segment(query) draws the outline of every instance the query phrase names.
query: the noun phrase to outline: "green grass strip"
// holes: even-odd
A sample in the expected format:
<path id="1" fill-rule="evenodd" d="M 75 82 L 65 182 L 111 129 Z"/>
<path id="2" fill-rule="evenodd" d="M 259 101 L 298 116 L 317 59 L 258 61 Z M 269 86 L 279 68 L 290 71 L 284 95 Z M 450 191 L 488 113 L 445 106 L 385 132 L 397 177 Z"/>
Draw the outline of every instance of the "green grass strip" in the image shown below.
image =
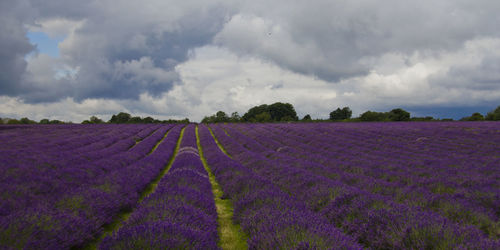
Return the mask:
<path id="1" fill-rule="evenodd" d="M 238 224 L 234 224 L 232 219 L 233 217 L 233 207 L 230 199 L 221 199 L 223 192 L 215 177 L 210 169 L 204 156 L 199 137 L 198 126 L 196 128 L 196 137 L 199 154 L 204 167 L 208 174 L 211 185 L 218 216 L 217 221 L 218 221 L 219 245 L 222 249 L 248 249 L 247 242 L 247 235 L 243 232 Z"/>
<path id="2" fill-rule="evenodd" d="M 209 129 L 210 133 L 217 145 L 220 149 L 222 151 L 229 157 L 232 158 L 231 156 L 222 145 L 217 139 L 211 128 L 207 125 L 208 129 Z"/>
<path id="3" fill-rule="evenodd" d="M 136 146 L 141 142 L 153 134 L 161 128 L 162 127 L 160 127 L 156 129 L 152 131 L 152 132 L 142 139 L 137 140 L 133 139 L 135 140 L 135 144 L 128 149 L 129 150 L 130 150 Z"/>
<path id="4" fill-rule="evenodd" d="M 139 204 L 145 198 L 154 192 L 154 191 L 158 185 L 159 182 L 170 169 L 173 163 L 180 148 L 180 146 L 184 133 L 185 127 L 183 127 L 180 133 L 174 152 L 167 165 L 153 181 L 146 188 L 141 194 L 139 200 Z"/>
<path id="5" fill-rule="evenodd" d="M 161 143 L 167 136 L 173 127 L 169 129 L 168 129 L 164 136 L 163 137 L 163 138 L 158 141 L 152 149 L 147 155 L 149 155 L 153 153 Z M 184 131 L 181 131 L 181 135 L 182 133 Z"/>
<path id="6" fill-rule="evenodd" d="M 87 246 L 83 247 L 83 249 L 90 250 L 95 250 L 103 239 L 107 236 L 118 230 L 128 219 L 131 215 L 133 211 L 132 209 L 127 209 L 119 212 L 115 218 L 112 223 L 107 224 L 103 226 L 103 231 L 101 235 L 96 239 L 90 242 Z M 170 169 L 174 161 L 180 147 L 181 142 L 184 134 L 185 127 L 181 130 L 174 152 L 170 158 L 168 164 L 163 168 L 159 174 L 141 193 L 138 200 L 137 204 L 141 203 L 145 198 L 154 192 L 159 182 Z M 156 149 L 156 148 L 167 136 L 171 130 L 169 130 L 161 140 L 157 144 L 152 152 Z"/>

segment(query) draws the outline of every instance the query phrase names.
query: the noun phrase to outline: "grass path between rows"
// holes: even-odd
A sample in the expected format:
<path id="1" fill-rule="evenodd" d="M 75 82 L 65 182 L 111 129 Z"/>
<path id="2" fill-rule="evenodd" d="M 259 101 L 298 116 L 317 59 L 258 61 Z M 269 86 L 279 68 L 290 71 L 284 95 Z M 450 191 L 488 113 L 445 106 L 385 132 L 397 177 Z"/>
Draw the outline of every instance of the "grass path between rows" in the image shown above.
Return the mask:
<path id="1" fill-rule="evenodd" d="M 209 176 L 209 180 L 211 184 L 218 217 L 217 219 L 218 223 L 218 230 L 220 239 L 219 246 L 223 249 L 248 249 L 247 242 L 247 237 L 239 225 L 233 223 L 233 207 L 230 199 L 220 199 L 223 195 L 222 189 L 216 180 L 204 156 L 199 137 L 198 126 L 196 126 L 196 138 L 199 154 L 204 167 Z"/>
<path id="2" fill-rule="evenodd" d="M 134 209 L 130 209 L 119 212 L 115 218 L 112 223 L 103 226 L 103 231 L 101 235 L 96 239 L 91 242 L 86 246 L 82 249 L 89 250 L 93 250 L 97 249 L 100 243 L 106 236 L 110 235 L 118 230 L 128 219 L 132 213 Z M 179 149 L 184 133 L 185 127 L 183 127 L 179 135 L 174 152 L 170 158 L 168 163 L 161 171 L 158 175 L 141 193 L 137 202 L 139 204 L 148 196 L 153 193 L 158 185 L 159 181 L 164 177 L 171 167 L 175 159 Z M 161 142 L 165 139 L 173 128 L 170 128 L 166 133 L 162 139 L 155 145 L 149 154 L 153 153 Z"/>
<path id="3" fill-rule="evenodd" d="M 159 127 L 158 128 L 154 130 L 146 136 L 144 138 L 137 140 L 133 139 L 135 140 L 135 144 L 131 146 L 128 150 L 130 150 L 134 148 L 136 146 L 141 142 L 147 138 L 152 135 L 161 128 L 161 126 Z M 135 138 L 135 135 L 134 136 Z"/>
<path id="4" fill-rule="evenodd" d="M 169 128 L 165 134 L 155 145 L 147 155 L 148 155 L 152 154 L 163 141 L 168 135 L 170 132 L 175 126 L 170 128 Z M 182 138 L 182 135 L 184 128 L 183 128 L 180 135 L 180 138 Z M 181 141 L 178 141 L 178 145 L 180 142 Z M 178 146 L 177 144 L 176 146 Z"/>
<path id="5" fill-rule="evenodd" d="M 232 158 L 232 157 L 221 144 L 217 139 L 211 128 L 208 125 L 207 127 L 209 130 L 212 137 L 221 151 L 223 151 L 228 157 Z M 227 134 L 226 135 L 230 136 L 227 132 L 226 130 L 223 131 Z"/>

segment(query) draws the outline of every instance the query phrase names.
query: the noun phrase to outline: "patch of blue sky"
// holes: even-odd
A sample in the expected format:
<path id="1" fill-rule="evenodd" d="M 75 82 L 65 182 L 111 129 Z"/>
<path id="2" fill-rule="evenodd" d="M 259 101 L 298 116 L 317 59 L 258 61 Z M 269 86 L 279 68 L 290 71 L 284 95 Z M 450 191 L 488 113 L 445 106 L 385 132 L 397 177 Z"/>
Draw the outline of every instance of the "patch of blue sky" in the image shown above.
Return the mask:
<path id="1" fill-rule="evenodd" d="M 38 52 L 41 53 L 46 54 L 54 58 L 60 57 L 59 56 L 59 51 L 58 44 L 64 40 L 64 37 L 50 38 L 46 33 L 42 32 L 34 32 L 28 31 L 27 36 L 31 43 L 37 46 Z"/>

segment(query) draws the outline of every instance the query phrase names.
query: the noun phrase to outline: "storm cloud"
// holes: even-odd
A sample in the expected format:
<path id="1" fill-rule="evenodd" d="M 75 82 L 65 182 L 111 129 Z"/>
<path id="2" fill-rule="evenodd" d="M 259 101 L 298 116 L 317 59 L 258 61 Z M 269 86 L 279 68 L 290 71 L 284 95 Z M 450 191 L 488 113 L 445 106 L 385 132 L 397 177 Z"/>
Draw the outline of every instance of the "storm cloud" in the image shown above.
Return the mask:
<path id="1" fill-rule="evenodd" d="M 287 101 L 296 105 L 300 115 L 307 113 L 322 117 L 337 106 L 349 106 L 357 113 L 371 109 L 385 109 L 397 106 L 407 107 L 482 106 L 500 104 L 500 16 L 500 1 L 405 1 L 391 0 L 382 2 L 373 0 L 349 1 L 299 1 L 293 0 L 255 1 L 162 1 L 156 0 L 140 1 L 124 0 L 120 1 L 6 0 L 0 3 L 0 100 L 12 110 L 3 111 L 2 116 L 18 113 L 31 114 L 36 106 L 48 116 L 58 104 L 76 108 L 67 119 L 78 119 L 91 113 L 82 111 L 87 103 L 103 102 L 114 109 L 106 112 L 126 110 L 138 113 L 199 119 L 218 110 L 243 112 L 253 105 L 277 101 Z M 58 57 L 50 57 L 27 38 L 27 32 L 42 32 L 60 40 Z"/>

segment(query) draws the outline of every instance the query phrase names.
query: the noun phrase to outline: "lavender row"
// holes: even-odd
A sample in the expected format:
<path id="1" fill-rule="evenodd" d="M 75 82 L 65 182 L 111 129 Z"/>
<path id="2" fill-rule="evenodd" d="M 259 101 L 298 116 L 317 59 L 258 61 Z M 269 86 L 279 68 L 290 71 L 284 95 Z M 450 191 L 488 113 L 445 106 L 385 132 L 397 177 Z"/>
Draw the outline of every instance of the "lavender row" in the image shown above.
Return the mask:
<path id="1" fill-rule="evenodd" d="M 401 248 L 424 248 L 430 245 L 437 246 L 447 246 L 460 247 L 469 244 L 487 247 L 495 243 L 487 240 L 479 231 L 469 227 L 461 227 L 433 213 L 394 203 L 391 199 L 380 195 L 375 195 L 338 181 L 334 181 L 321 175 L 313 174 L 305 170 L 309 167 L 304 165 L 304 169 L 291 166 L 286 163 L 295 161 L 283 154 L 281 160 L 274 160 L 267 158 L 273 151 L 262 149 L 257 153 L 249 151 L 227 136 L 221 130 L 217 129 L 217 136 L 223 139 L 231 154 L 245 165 L 251 168 L 286 191 L 301 199 L 305 200 L 309 208 L 322 214 L 334 225 L 341 227 L 348 233 L 354 236 L 361 243 L 368 247 L 383 248 L 392 247 Z M 239 134 L 240 139 L 245 138 L 244 145 L 251 145 L 257 143 Z"/>
<path id="2" fill-rule="evenodd" d="M 74 156 L 73 151 L 61 153 L 61 157 L 51 157 L 46 150 L 44 154 L 36 155 L 36 164 L 19 160 L 23 155 L 12 155 L 3 159 L 6 166 L 1 168 L 4 172 L 0 186 L 5 191 L 2 195 L 3 199 L 0 206 L 0 215 L 5 216 L 10 214 L 11 212 L 33 206 L 41 202 L 51 204 L 57 202 L 63 193 L 68 193 L 72 190 L 99 183 L 99 179 L 122 167 L 130 164 L 144 157 L 163 136 L 171 126 L 164 126 L 161 130 L 156 133 L 145 140 L 132 150 L 128 151 L 133 142 L 130 138 L 122 140 L 116 143 L 111 147 L 99 150 L 94 154 L 88 154 L 83 158 Z"/>
<path id="3" fill-rule="evenodd" d="M 342 149 L 337 148 L 330 151 L 320 149 L 312 150 L 311 145 L 303 142 L 311 139 L 316 139 L 315 148 L 325 148 L 328 142 L 320 145 L 319 141 L 332 138 L 316 133 L 300 138 L 295 138 L 289 130 L 294 129 L 300 131 L 307 128 L 300 126 L 278 126 L 276 128 L 257 126 L 250 134 L 268 147 L 282 148 L 281 153 L 285 153 L 289 156 L 293 156 L 295 165 L 299 166 L 304 157 L 309 162 L 307 170 L 324 175 L 370 192 L 387 195 L 398 201 L 413 206 L 418 206 L 439 212 L 453 221 L 475 225 L 493 237 L 498 233 L 498 212 L 500 208 L 500 201 L 498 181 L 495 188 L 495 174 L 486 177 L 472 172 L 465 167 L 455 166 L 451 168 L 446 165 L 436 166 L 430 161 L 428 167 L 429 176 L 422 176 L 423 171 L 418 171 L 416 167 L 408 166 L 412 158 L 408 158 L 395 169 L 384 169 L 378 166 L 386 164 L 395 164 L 391 156 L 373 156 L 362 164 L 353 163 L 344 157 L 350 155 L 343 151 L 344 160 L 338 160 L 332 152 L 338 152 Z M 413 149 L 407 144 L 413 142 L 415 136 L 412 132 L 413 140 L 402 140 L 407 134 L 398 132 L 400 139 L 396 149 Z M 376 138 L 380 145 L 394 137 L 390 135 Z M 390 149 L 381 145 L 373 154 L 382 152 Z M 364 145 L 371 146 L 370 142 L 365 140 Z M 443 169 L 441 174 L 437 174 L 439 168 Z M 342 133 L 343 138 L 350 136 Z M 466 174 L 458 174 L 458 170 Z M 495 140 L 490 136 L 489 140 Z M 274 138 L 275 142 L 269 142 Z M 431 176 L 430 171 L 435 172 Z"/>
<path id="4" fill-rule="evenodd" d="M 168 161 L 174 150 L 176 142 L 180 132 L 180 127 L 174 127 L 154 152 L 148 155 L 152 148 L 164 135 L 170 127 L 166 126 L 159 129 L 155 136 L 157 140 L 151 139 L 151 141 L 144 140 L 130 151 L 127 159 L 122 159 L 118 162 L 105 158 L 102 162 L 79 166 L 79 168 L 70 168 L 58 171 L 72 171 L 72 176 L 84 175 L 90 170 L 96 178 L 80 181 L 81 185 L 67 190 L 61 190 L 49 197 L 44 197 L 43 201 L 0 218 L 0 235 L 2 240 L 0 246 L 5 247 L 36 249 L 57 249 L 83 246 L 87 242 L 100 234 L 103 225 L 109 224 L 118 212 L 133 208 L 138 200 L 140 194 L 153 179 L 157 176 Z M 46 182 L 56 186 L 58 179 L 47 179 Z"/>
<path id="5" fill-rule="evenodd" d="M 199 128 L 200 142 L 207 161 L 218 182 L 221 186 L 227 199 L 232 199 L 234 207 L 234 219 L 250 237 L 248 244 L 251 249 L 296 249 L 301 248 L 324 249 L 338 248 L 351 249 L 357 249 L 361 248 L 354 240 L 326 222 L 322 217 L 313 212 L 308 210 L 304 203 L 290 196 L 281 190 L 272 183 L 227 156 L 219 149 L 206 126 L 200 124 Z"/>
<path id="6" fill-rule="evenodd" d="M 16 129 L 1 133 L 0 137 L 2 137 L 6 143 L 2 145 L 4 150 L 7 149 L 14 149 L 21 150 L 25 148 L 32 150 L 43 150 L 46 148 L 40 148 L 40 145 L 50 148 L 57 148 L 61 151 L 64 151 L 78 148 L 100 140 L 104 137 L 108 136 L 112 138 L 122 132 L 132 132 L 136 133 L 145 128 L 140 126 L 110 126 L 96 125 L 92 126 L 88 125 L 81 125 L 77 126 L 71 125 L 63 125 L 54 127 L 46 126 L 31 126 L 26 129 Z"/>
<path id="7" fill-rule="evenodd" d="M 435 193 L 424 192 L 427 190 L 421 188 L 409 187 L 392 182 L 388 182 L 371 177 L 358 174 L 360 169 L 364 168 L 367 164 L 360 165 L 352 167 L 357 171 L 352 173 L 346 172 L 342 173 L 346 168 L 333 167 L 329 169 L 314 163 L 307 162 L 307 170 L 335 179 L 364 190 L 375 190 L 379 193 L 386 193 L 390 190 L 394 193 L 400 195 L 396 200 L 400 201 L 402 196 L 408 195 L 408 191 L 416 193 L 419 192 L 419 197 L 428 196 L 425 199 L 434 212 L 438 206 L 442 206 L 444 211 L 439 211 L 448 218 L 463 223 L 474 224 L 494 237 L 494 233 L 498 231 L 498 223 L 495 224 L 496 221 L 494 211 L 470 202 L 471 201 L 459 194 L 450 195 L 440 190 L 433 190 Z M 280 147 L 282 153 L 286 152 L 290 158 L 292 155 L 294 165 L 301 166 L 302 159 L 296 158 L 298 154 L 312 161 L 319 160 L 324 160 L 325 164 L 331 163 L 342 164 L 341 162 L 328 158 L 328 152 L 320 150 L 299 152 L 297 149 L 301 147 L 300 143 L 295 143 L 293 148 L 287 147 Z M 273 130 L 266 133 L 257 128 L 250 133 L 257 137 L 262 138 L 258 141 L 265 144 L 274 135 L 279 138 L 279 131 Z M 286 132 L 286 138 L 281 138 L 281 141 L 286 141 L 293 137 L 290 132 Z M 409 205 L 421 204 L 421 201 L 408 200 Z M 314 135 L 309 134 L 307 138 L 314 138 Z M 323 135 L 316 137 L 326 137 Z M 286 127 L 288 130 L 291 126 Z M 426 182 L 432 185 L 433 183 Z M 281 154 L 276 152 L 274 154 Z"/>
<path id="8" fill-rule="evenodd" d="M 188 125 L 185 130 L 178 153 L 169 171 L 160 181 L 154 193 L 144 199 L 132 214 L 123 227 L 111 236 L 106 237 L 100 247 L 102 249 L 213 249 L 218 249 L 217 244 L 218 240 L 217 229 L 217 215 L 210 182 L 198 154 L 194 125 Z"/>
<path id="9" fill-rule="evenodd" d="M 16 134 L 12 139 L 5 140 L 3 145 L 7 147 L 0 150 L 1 157 L 5 161 L 10 159 L 15 162 L 8 167 L 14 167 L 21 162 L 30 165 L 39 165 L 48 164 L 54 167 L 62 166 L 72 164 L 76 161 L 85 161 L 87 156 L 80 153 L 87 153 L 91 151 L 98 151 L 124 139 L 129 139 L 128 146 L 133 145 L 133 139 L 131 137 L 142 129 L 141 127 L 121 127 L 109 128 L 102 126 L 95 128 L 91 128 L 87 126 L 84 128 L 68 128 L 64 127 L 52 128 L 38 128 L 34 127 L 28 130 L 22 130 L 29 133 Z M 69 131 L 73 134 L 77 133 L 77 137 L 68 135 Z"/>
<path id="10" fill-rule="evenodd" d="M 0 158 L 2 159 L 0 171 L 1 180 L 0 185 L 4 191 L 0 208 L 0 215 L 4 216 L 8 214 L 13 210 L 21 209 L 39 200 L 44 200 L 44 197 L 60 190 L 66 190 L 67 188 L 76 184 L 69 180 L 66 186 L 61 180 L 73 171 L 65 171 L 66 168 L 74 166 L 67 164 L 68 161 L 75 158 L 72 152 L 59 151 L 59 148 L 55 148 L 50 145 L 56 143 L 59 138 L 60 132 L 54 129 L 47 131 L 43 129 L 33 131 L 43 133 L 49 137 L 44 140 L 53 143 L 41 144 L 34 140 L 34 146 L 27 147 L 23 150 L 15 150 L 19 145 L 12 141 L 7 141 L 6 144 L 12 146 L 13 150 L 0 150 Z M 59 128 L 62 132 L 62 137 L 66 136 L 67 129 Z M 57 153 L 61 154 L 62 157 L 54 158 L 50 156 Z M 25 143 L 30 143 L 29 138 L 24 138 Z"/>

